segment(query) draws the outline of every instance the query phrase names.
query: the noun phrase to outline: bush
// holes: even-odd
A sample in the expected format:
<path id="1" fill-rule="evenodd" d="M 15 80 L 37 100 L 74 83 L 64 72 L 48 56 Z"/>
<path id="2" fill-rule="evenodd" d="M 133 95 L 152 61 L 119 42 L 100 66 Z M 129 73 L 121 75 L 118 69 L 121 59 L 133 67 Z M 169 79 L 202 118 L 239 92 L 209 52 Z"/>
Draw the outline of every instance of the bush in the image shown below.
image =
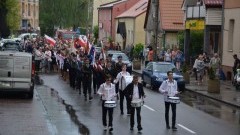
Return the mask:
<path id="1" fill-rule="evenodd" d="M 133 57 L 137 59 L 140 59 L 141 57 L 142 51 L 143 53 L 144 45 L 141 43 L 139 43 L 135 45 L 133 51 Z"/>
<path id="2" fill-rule="evenodd" d="M 211 67 L 209 70 L 208 74 L 209 78 L 209 79 L 213 80 L 216 79 L 216 75 L 215 70 Z"/>

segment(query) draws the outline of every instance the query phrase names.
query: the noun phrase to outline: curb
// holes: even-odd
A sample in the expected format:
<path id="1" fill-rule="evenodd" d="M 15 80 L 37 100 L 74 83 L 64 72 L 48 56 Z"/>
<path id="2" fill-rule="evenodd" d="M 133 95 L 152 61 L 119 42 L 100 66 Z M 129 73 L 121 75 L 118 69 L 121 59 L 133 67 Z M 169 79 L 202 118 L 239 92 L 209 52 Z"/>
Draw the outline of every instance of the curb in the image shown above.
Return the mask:
<path id="1" fill-rule="evenodd" d="M 229 105 L 235 107 L 239 109 L 240 107 L 239 105 L 233 104 L 229 102 L 222 100 L 221 100 L 217 98 L 212 97 L 202 93 L 194 91 L 194 90 L 189 89 L 185 88 L 185 90 L 199 95 L 202 96 L 206 97 L 210 99 L 212 99 L 219 102 Z M 143 75 L 142 74 L 137 72 L 133 70 L 132 71 L 133 74 L 137 74 L 139 76 Z"/>
<path id="2" fill-rule="evenodd" d="M 239 105 L 233 104 L 229 102 L 222 100 L 221 100 L 217 98 L 212 97 L 202 93 L 194 91 L 194 90 L 189 89 L 185 88 L 185 90 L 199 95 L 202 96 L 206 97 L 210 99 L 212 99 L 219 102 L 229 105 L 235 107 L 239 109 L 240 107 Z"/>

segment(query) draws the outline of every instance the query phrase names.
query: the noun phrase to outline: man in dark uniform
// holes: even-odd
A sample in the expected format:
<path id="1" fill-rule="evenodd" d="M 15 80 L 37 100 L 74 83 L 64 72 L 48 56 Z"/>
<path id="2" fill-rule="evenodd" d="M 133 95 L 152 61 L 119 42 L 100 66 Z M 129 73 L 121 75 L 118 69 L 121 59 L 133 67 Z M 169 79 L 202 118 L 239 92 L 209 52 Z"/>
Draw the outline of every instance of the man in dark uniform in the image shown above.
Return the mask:
<path id="1" fill-rule="evenodd" d="M 122 71 L 122 67 L 124 63 L 122 61 L 122 56 L 120 56 L 122 55 L 118 56 L 118 61 L 115 65 L 115 76 L 114 76 L 116 79 L 117 74 Z M 119 88 L 119 83 L 116 83 L 115 87 L 116 85 L 116 91 L 118 94 Z"/>
<path id="2" fill-rule="evenodd" d="M 70 57 L 70 62 L 69 75 L 70 87 L 75 88 L 76 75 L 77 71 L 77 61 L 76 56 L 73 52 Z"/>
<path id="3" fill-rule="evenodd" d="M 144 92 L 143 85 L 137 81 L 139 80 L 139 79 L 137 75 L 135 75 L 134 74 L 133 79 L 132 83 L 131 83 L 126 87 L 124 91 L 125 91 L 127 98 L 129 104 L 128 105 L 130 108 L 131 113 L 130 118 L 130 130 L 133 130 L 134 125 L 134 121 L 135 111 L 136 109 L 137 115 L 137 121 L 138 127 L 137 125 L 138 131 L 140 131 L 142 130 L 141 119 L 141 106 L 137 107 L 133 107 L 130 105 L 131 101 L 136 100 L 142 99 L 140 100 L 141 102 L 143 97 L 144 99 L 146 96 Z"/>
<path id="4" fill-rule="evenodd" d="M 83 90 L 85 91 L 83 91 L 85 98 L 85 102 L 87 99 L 87 94 L 88 92 L 89 100 L 90 102 L 92 99 L 91 93 L 92 79 L 92 70 L 93 70 L 92 66 L 91 66 L 88 58 L 85 58 L 84 64 L 82 69 L 83 77 Z"/>
<path id="5" fill-rule="evenodd" d="M 112 63 L 113 62 L 109 61 L 108 60 L 107 65 L 104 70 L 105 78 L 106 81 L 107 76 L 111 75 L 109 76 L 116 76 L 114 75 L 116 74 L 114 69 L 112 65 Z M 113 79 L 115 78 L 112 77 L 111 80 L 112 78 L 111 82 L 113 83 Z"/>
<path id="6" fill-rule="evenodd" d="M 77 85 L 76 84 L 78 91 L 79 89 L 79 94 L 81 94 L 81 88 L 83 80 L 82 65 L 83 67 L 83 59 L 80 58 L 77 62 L 77 74 L 75 75 L 77 75 L 76 79 Z"/>

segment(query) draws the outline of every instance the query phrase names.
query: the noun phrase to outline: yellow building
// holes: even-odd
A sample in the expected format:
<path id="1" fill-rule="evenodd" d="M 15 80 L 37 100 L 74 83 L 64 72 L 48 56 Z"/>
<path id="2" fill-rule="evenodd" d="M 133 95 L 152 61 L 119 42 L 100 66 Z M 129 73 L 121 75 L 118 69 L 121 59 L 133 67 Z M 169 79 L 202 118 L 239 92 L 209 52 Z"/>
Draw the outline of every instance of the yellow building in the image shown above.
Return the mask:
<path id="1" fill-rule="evenodd" d="M 111 2 L 115 1 L 117 0 L 93 0 L 93 24 L 92 22 L 93 26 L 93 27 L 97 25 L 98 25 L 98 7 L 100 7 L 100 5 Z"/>
<path id="2" fill-rule="evenodd" d="M 21 30 L 25 30 L 30 29 L 39 30 L 39 0 L 19 0 L 20 8 L 20 17 L 21 15 L 20 28 Z"/>

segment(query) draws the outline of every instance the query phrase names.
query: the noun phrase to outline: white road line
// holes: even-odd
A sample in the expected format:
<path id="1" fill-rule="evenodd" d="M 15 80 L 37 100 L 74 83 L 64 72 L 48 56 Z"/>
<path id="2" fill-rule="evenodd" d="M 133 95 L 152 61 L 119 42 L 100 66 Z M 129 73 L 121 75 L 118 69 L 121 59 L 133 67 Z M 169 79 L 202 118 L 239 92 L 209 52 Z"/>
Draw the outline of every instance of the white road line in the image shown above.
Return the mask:
<path id="1" fill-rule="evenodd" d="M 150 107 L 146 105 L 142 105 L 152 111 L 157 111 L 155 110 Z"/>
<path id="2" fill-rule="evenodd" d="M 197 133 L 188 128 L 180 124 L 176 124 L 179 126 L 184 129 L 193 134 L 195 134 Z"/>

